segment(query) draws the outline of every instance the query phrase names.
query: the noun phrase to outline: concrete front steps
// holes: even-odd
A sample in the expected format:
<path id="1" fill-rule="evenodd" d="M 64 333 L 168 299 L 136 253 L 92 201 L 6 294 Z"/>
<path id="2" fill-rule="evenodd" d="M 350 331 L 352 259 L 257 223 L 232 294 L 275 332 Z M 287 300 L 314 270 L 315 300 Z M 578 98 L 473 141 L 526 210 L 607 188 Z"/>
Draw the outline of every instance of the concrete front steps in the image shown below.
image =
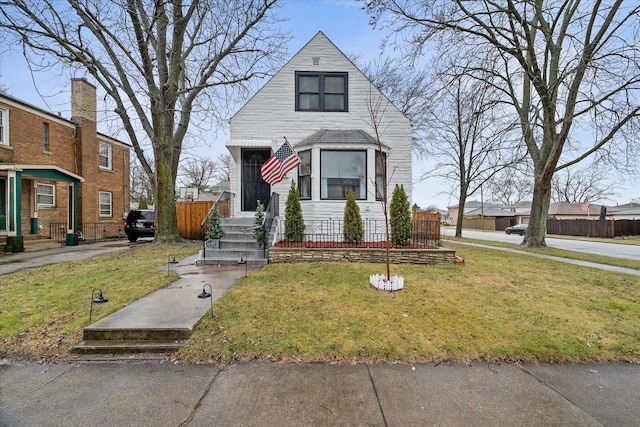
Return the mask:
<path id="1" fill-rule="evenodd" d="M 147 328 L 143 329 L 137 328 L 86 328 L 83 332 L 83 341 L 73 348 L 73 352 L 77 354 L 120 354 L 143 353 L 167 353 L 177 351 L 191 334 L 192 330 L 188 328 L 177 328 L 161 329 Z"/>
<path id="2" fill-rule="evenodd" d="M 64 243 L 60 243 L 54 240 L 47 236 L 33 235 L 29 234 L 23 236 L 24 240 L 24 252 L 31 252 L 49 249 L 59 248 L 64 246 Z M 0 236 L 0 250 L 4 251 L 6 243 L 6 236 Z"/>
<path id="3" fill-rule="evenodd" d="M 219 248 L 214 248 L 208 243 L 206 248 L 200 251 L 198 262 L 201 265 L 210 265 L 227 266 L 238 265 L 242 261 L 246 261 L 248 266 L 263 266 L 268 263 L 267 256 L 267 252 L 260 248 L 253 236 L 254 218 L 226 218 L 222 220 L 222 224 L 225 234 L 219 241 Z"/>

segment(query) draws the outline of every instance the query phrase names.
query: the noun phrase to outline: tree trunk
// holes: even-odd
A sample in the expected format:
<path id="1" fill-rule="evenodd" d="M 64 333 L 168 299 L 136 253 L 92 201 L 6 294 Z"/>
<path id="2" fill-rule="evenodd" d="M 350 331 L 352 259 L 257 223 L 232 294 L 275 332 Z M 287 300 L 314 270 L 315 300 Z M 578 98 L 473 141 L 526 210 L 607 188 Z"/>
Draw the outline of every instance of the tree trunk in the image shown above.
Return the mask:
<path id="1" fill-rule="evenodd" d="M 551 186 L 552 174 L 543 174 L 539 179 L 536 174 L 536 179 L 527 232 L 521 245 L 533 248 L 545 248 L 546 244 L 545 239 L 547 227 L 547 217 L 550 203 L 551 193 Z"/>
<path id="2" fill-rule="evenodd" d="M 467 188 L 463 185 L 461 185 L 460 188 L 458 208 L 455 237 L 459 238 L 462 237 L 462 232 L 464 217 L 464 211 L 466 200 L 466 194 Z"/>
<path id="3" fill-rule="evenodd" d="M 177 171 L 177 160 L 173 158 L 174 150 L 171 137 L 171 132 L 166 132 L 165 134 L 156 136 L 157 140 L 154 151 L 156 162 L 156 206 L 155 204 L 157 226 L 156 233 L 156 242 L 161 243 L 174 243 L 182 240 L 178 232 L 176 206 L 175 199 L 175 186 Z M 162 129 L 161 125 L 155 129 Z"/>

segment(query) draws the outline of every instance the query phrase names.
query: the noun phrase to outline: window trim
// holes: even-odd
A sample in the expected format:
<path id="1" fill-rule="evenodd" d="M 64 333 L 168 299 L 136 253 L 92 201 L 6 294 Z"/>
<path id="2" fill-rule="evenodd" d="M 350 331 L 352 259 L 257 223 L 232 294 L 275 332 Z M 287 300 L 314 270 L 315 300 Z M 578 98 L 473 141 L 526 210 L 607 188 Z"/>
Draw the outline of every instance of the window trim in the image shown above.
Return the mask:
<path id="1" fill-rule="evenodd" d="M 112 170 L 112 154 L 113 152 L 111 144 L 109 144 L 105 142 L 100 142 L 99 145 L 99 154 L 98 152 L 99 160 L 99 168 L 105 170 Z M 107 148 L 108 152 L 107 156 L 103 156 L 102 151 L 103 146 Z M 101 160 L 106 157 L 107 161 L 108 164 L 106 166 L 101 164 Z"/>
<path id="2" fill-rule="evenodd" d="M 295 71 L 295 111 L 306 112 L 348 112 L 349 110 L 348 97 L 348 84 L 349 80 L 347 72 L 322 72 L 300 71 Z M 319 105 L 318 109 L 304 109 L 300 107 L 300 92 L 299 81 L 301 76 L 317 76 L 319 80 L 318 94 L 319 98 Z M 326 94 L 324 81 L 325 77 L 342 77 L 344 81 L 344 109 L 325 109 L 325 96 Z"/>
<path id="3" fill-rule="evenodd" d="M 56 186 L 53 184 L 40 183 L 36 183 L 36 203 L 39 208 L 51 208 L 56 206 Z M 52 198 L 52 204 L 46 203 L 40 203 L 40 195 Z M 43 187 L 51 188 L 51 194 L 41 194 L 39 190 Z"/>
<path id="4" fill-rule="evenodd" d="M 312 149 L 299 151 L 298 155 L 303 163 L 298 167 L 298 188 L 299 196 L 300 200 L 312 200 L 312 179 L 311 175 L 312 165 Z M 304 179 L 308 179 L 309 196 L 303 196 L 302 191 L 302 187 L 299 183 Z M 308 164 L 304 163 L 303 158 L 307 152 L 309 157 Z"/>
<path id="5" fill-rule="evenodd" d="M 113 216 L 113 196 L 112 192 L 104 191 L 99 191 L 99 210 L 98 208 L 100 218 L 112 218 Z M 102 196 L 104 195 L 108 195 L 109 197 L 109 213 L 107 214 L 103 214 L 103 210 L 102 207 L 103 205 L 102 200 Z"/>
<path id="6" fill-rule="evenodd" d="M 47 153 L 50 152 L 50 146 L 49 144 L 50 140 L 49 135 L 50 137 L 50 130 L 49 123 L 47 122 L 43 122 L 42 127 L 42 146 L 43 152 Z"/>
<path id="7" fill-rule="evenodd" d="M 5 146 L 10 146 L 9 119 L 9 110 L 0 106 L 0 145 Z"/>
<path id="8" fill-rule="evenodd" d="M 369 172 L 367 167 L 368 163 L 367 161 L 368 153 L 368 149 L 351 149 L 347 150 L 343 149 L 320 149 L 320 200 L 338 201 L 347 200 L 347 195 L 344 196 L 344 198 L 338 198 L 324 197 L 322 190 L 322 179 L 323 181 L 322 166 L 323 158 L 322 154 L 325 152 L 337 152 L 364 153 L 364 160 L 363 164 L 364 170 L 364 174 L 363 178 L 364 182 L 364 189 L 360 195 L 357 195 L 356 200 L 363 201 L 367 201 L 368 189 L 368 174 Z M 346 178 L 349 179 L 354 179 L 352 178 Z"/>

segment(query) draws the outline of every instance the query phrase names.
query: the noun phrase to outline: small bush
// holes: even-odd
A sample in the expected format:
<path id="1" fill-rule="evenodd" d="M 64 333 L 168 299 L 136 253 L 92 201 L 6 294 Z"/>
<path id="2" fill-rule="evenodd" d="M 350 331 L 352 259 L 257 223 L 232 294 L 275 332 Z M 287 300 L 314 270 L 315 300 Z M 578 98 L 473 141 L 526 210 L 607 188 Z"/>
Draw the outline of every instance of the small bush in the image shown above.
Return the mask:
<path id="1" fill-rule="evenodd" d="M 225 232 L 222 226 L 222 222 L 218 205 L 216 205 L 210 217 L 209 216 L 209 221 L 207 233 L 207 239 L 219 239 L 224 236 Z"/>
<path id="2" fill-rule="evenodd" d="M 412 239 L 413 230 L 411 218 L 411 213 L 409 201 L 403 186 L 396 185 L 392 196 L 392 200 L 390 206 L 390 217 L 391 239 L 394 244 L 398 244 L 405 245 L 410 243 Z"/>
<path id="3" fill-rule="evenodd" d="M 286 203 L 285 214 L 285 238 L 287 242 L 302 242 L 304 239 L 304 225 L 301 205 L 298 190 L 293 180 L 292 180 Z"/>
<path id="4" fill-rule="evenodd" d="M 356 194 L 351 190 L 348 194 L 344 214 L 344 222 L 343 229 L 345 243 L 362 243 L 364 233 L 362 220 L 359 207 L 356 202 Z"/>
<path id="5" fill-rule="evenodd" d="M 253 237 L 255 238 L 259 245 L 264 246 L 267 240 L 267 232 L 264 227 L 264 220 L 265 216 L 264 211 L 264 205 L 259 201 L 255 212 L 254 219 L 254 228 Z"/>

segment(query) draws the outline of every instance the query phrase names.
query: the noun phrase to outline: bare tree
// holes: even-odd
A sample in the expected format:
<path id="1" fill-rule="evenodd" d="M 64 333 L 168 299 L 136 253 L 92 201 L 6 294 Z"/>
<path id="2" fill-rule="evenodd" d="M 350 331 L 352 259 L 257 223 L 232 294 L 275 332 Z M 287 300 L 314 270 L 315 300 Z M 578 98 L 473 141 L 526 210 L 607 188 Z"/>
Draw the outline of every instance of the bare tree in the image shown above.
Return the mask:
<path id="1" fill-rule="evenodd" d="M 533 182 L 532 175 L 524 162 L 517 165 L 510 166 L 491 177 L 484 185 L 485 200 L 502 205 L 511 205 L 526 201 L 530 201 L 533 193 Z"/>
<path id="2" fill-rule="evenodd" d="M 142 167 L 154 184 L 158 225 L 156 241 L 170 242 L 179 240 L 174 195 L 179 162 L 184 140 L 193 118 L 206 112 L 214 117 L 227 99 L 227 91 L 238 85 L 273 73 L 280 65 L 288 37 L 280 33 L 278 25 L 273 25 L 276 0 L 192 0 L 188 2 L 181 0 L 116 0 L 108 1 L 80 0 L 0 0 L 0 28 L 16 36 L 16 42 L 22 45 L 28 61 L 50 68 L 55 64 L 41 62 L 46 58 L 76 67 L 92 76 L 112 101 Z M 144 151 L 145 143 L 151 146 L 152 156 Z M 155 168 L 151 167 L 150 158 L 155 161 Z"/>
<path id="3" fill-rule="evenodd" d="M 213 184 L 214 179 L 216 175 L 216 164 L 211 160 L 203 158 L 194 158 L 184 162 L 183 162 L 180 168 L 182 184 L 186 187 L 196 187 L 200 192 L 204 191 Z"/>
<path id="4" fill-rule="evenodd" d="M 231 166 L 233 162 L 233 158 L 230 154 L 221 153 L 217 157 L 215 164 L 214 177 L 215 182 L 218 183 L 228 181 L 230 181 L 230 176 Z"/>
<path id="5" fill-rule="evenodd" d="M 518 148 L 518 141 L 512 137 L 513 124 L 503 120 L 498 109 L 492 86 L 455 72 L 455 67 L 448 66 L 447 71 L 438 73 L 434 81 L 436 90 L 426 94 L 430 101 L 426 117 L 430 131 L 430 139 L 424 143 L 424 151 L 435 160 L 436 164 L 427 176 L 438 176 L 450 182 L 458 191 L 458 215 L 455 236 L 461 238 L 465 203 L 468 197 L 480 189 L 482 185 L 502 170 L 519 162 L 523 157 Z"/>
<path id="6" fill-rule="evenodd" d="M 640 80 L 639 5 L 619 0 L 608 2 L 575 0 L 558 2 L 523 0 L 494 1 L 438 0 L 419 2 L 411 0 L 365 0 L 374 25 L 387 26 L 402 34 L 413 57 L 421 57 L 431 41 L 439 43 L 441 52 L 454 50 L 463 45 L 472 46 L 468 54 L 483 57 L 490 51 L 500 69 L 494 76 L 497 80 L 495 87 L 502 92 L 504 101 L 519 118 L 522 135 L 534 168 L 534 190 L 529 228 L 522 245 L 533 247 L 545 247 L 546 222 L 552 191 L 552 178 L 556 171 L 577 163 L 604 150 L 607 158 L 618 168 L 637 168 L 637 144 L 630 144 L 638 133 L 638 117 L 640 110 L 637 99 Z M 468 73 L 483 81 L 490 70 L 473 68 Z"/>
<path id="7" fill-rule="evenodd" d="M 145 198 L 149 204 L 155 204 L 154 193 L 154 185 L 150 182 L 149 177 L 137 161 L 132 161 L 130 168 L 130 199 L 140 201 L 141 198 Z"/>
<path id="8" fill-rule="evenodd" d="M 589 168 L 574 171 L 569 167 L 555 174 L 552 183 L 552 193 L 551 200 L 558 202 L 564 202 L 575 203 L 584 201 L 585 199 L 591 202 L 602 201 L 616 195 L 615 186 L 608 185 L 602 180 L 603 172 L 594 166 Z"/>

